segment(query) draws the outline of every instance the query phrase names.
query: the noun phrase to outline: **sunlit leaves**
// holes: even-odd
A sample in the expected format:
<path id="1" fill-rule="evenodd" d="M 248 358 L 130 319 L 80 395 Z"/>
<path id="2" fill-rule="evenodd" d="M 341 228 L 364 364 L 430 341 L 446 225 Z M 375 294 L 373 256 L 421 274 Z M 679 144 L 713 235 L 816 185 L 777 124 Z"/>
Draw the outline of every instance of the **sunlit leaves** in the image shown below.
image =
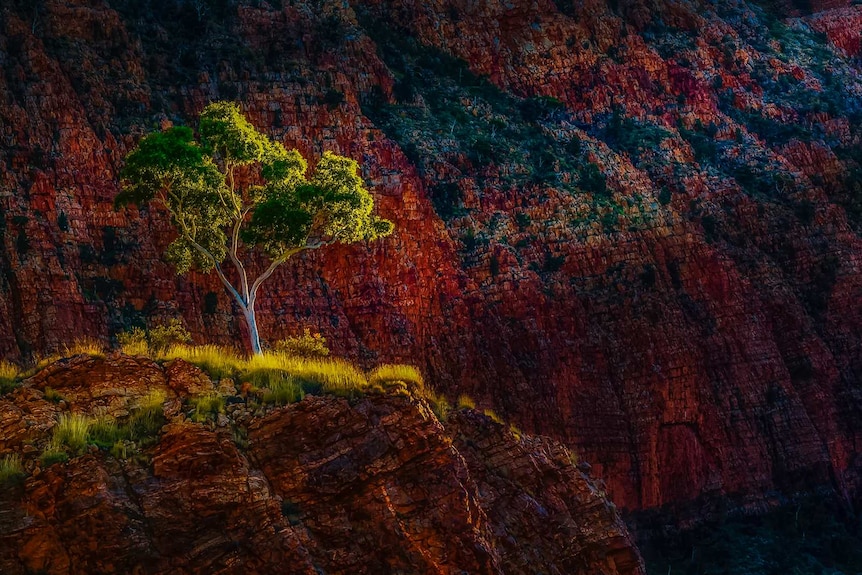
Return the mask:
<path id="1" fill-rule="evenodd" d="M 176 127 L 146 136 L 128 156 L 121 174 L 123 190 L 116 200 L 117 205 L 159 203 L 168 210 L 179 237 L 169 245 L 166 256 L 181 274 L 193 269 L 208 271 L 225 260 L 229 250 L 258 248 L 274 260 L 283 260 L 296 252 L 338 242 L 345 243 L 375 239 L 393 232 L 392 223 L 373 215 L 374 201 L 361 178 L 356 161 L 328 152 L 324 153 L 311 179 L 306 179 L 307 163 L 297 150 L 290 150 L 257 131 L 234 103 L 218 102 L 205 107 L 200 119 L 200 144 L 196 142 L 191 128 Z M 240 228 L 241 247 L 232 245 L 233 229 Z M 239 167 L 246 171 L 237 176 Z"/>

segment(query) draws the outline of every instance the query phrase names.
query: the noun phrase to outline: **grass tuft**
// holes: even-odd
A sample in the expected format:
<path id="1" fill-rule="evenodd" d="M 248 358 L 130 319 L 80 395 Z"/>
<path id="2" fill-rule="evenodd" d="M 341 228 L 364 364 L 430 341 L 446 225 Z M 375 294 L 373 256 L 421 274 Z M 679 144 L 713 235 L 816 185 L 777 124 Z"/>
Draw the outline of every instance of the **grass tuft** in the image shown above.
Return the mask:
<path id="1" fill-rule="evenodd" d="M 68 461 L 69 457 L 66 452 L 49 446 L 42 454 L 40 458 L 41 467 L 46 468 L 58 463 L 62 463 Z"/>
<path id="2" fill-rule="evenodd" d="M 91 423 L 89 430 L 88 441 L 102 449 L 109 449 L 117 443 L 127 438 L 128 434 L 128 428 L 119 426 L 115 420 L 105 417 L 100 417 Z"/>
<path id="3" fill-rule="evenodd" d="M 93 357 L 104 357 L 105 351 L 101 342 L 94 338 L 86 337 L 75 339 L 71 346 L 68 345 L 64 346 L 64 357 L 70 357 L 83 354 L 92 356 Z"/>
<path id="4" fill-rule="evenodd" d="M 192 398 L 189 401 L 193 409 L 191 416 L 192 421 L 199 423 L 205 422 L 209 419 L 215 419 L 220 414 L 225 412 L 225 401 L 223 397 L 216 393 L 210 393 L 208 394 Z"/>
<path id="5" fill-rule="evenodd" d="M 25 474 L 20 455 L 16 454 L 6 454 L 0 461 L 0 485 L 20 481 L 25 475 Z"/>
<path id="6" fill-rule="evenodd" d="M 376 368 L 368 375 L 368 379 L 371 384 L 384 384 L 389 382 L 398 381 L 413 385 L 416 389 L 421 390 L 424 388 L 424 381 L 420 372 L 414 367 L 409 365 L 391 364 L 384 364 Z"/>
<path id="7" fill-rule="evenodd" d="M 277 377 L 273 377 L 269 378 L 266 385 L 260 386 L 265 388 L 262 399 L 264 404 L 277 405 L 284 405 L 300 401 L 306 394 L 301 382 L 295 378 L 282 373 L 276 372 Z"/>
<path id="8" fill-rule="evenodd" d="M 16 387 L 20 378 L 22 377 L 22 370 L 16 365 L 7 361 L 0 361 L 0 396 L 10 391 Z"/>
<path id="9" fill-rule="evenodd" d="M 63 396 L 58 392 L 52 388 L 48 386 L 43 391 L 43 396 L 45 400 L 50 401 L 54 403 L 58 403 L 63 400 Z"/>
<path id="10" fill-rule="evenodd" d="M 440 421 L 445 422 L 448 418 L 450 412 L 452 408 L 445 395 L 431 392 L 426 394 L 426 398 L 431 406 L 432 410 Z"/>
<path id="11" fill-rule="evenodd" d="M 165 392 L 158 390 L 150 393 L 142 398 L 133 409 L 130 416 L 127 424 L 129 436 L 135 440 L 142 440 L 151 438 L 157 436 L 166 421 L 164 415 L 163 403 L 166 399 Z"/>
<path id="12" fill-rule="evenodd" d="M 53 435 L 51 445 L 55 450 L 59 450 L 65 447 L 76 454 L 82 451 L 86 446 L 88 442 L 88 435 L 92 420 L 85 416 L 74 414 L 61 414 L 57 424 L 53 430 Z"/>
<path id="13" fill-rule="evenodd" d="M 469 396 L 463 394 L 458 397 L 457 401 L 457 405 L 458 409 L 466 409 L 464 408 L 472 409 L 476 409 L 476 404 L 474 400 Z"/>

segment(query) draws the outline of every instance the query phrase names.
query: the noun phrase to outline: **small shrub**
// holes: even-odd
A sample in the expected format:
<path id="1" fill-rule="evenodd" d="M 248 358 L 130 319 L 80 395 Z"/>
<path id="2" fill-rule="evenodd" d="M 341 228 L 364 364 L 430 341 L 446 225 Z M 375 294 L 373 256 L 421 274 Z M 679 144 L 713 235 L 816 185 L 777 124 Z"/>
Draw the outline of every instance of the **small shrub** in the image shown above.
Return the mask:
<path id="1" fill-rule="evenodd" d="M 289 337 L 283 340 L 276 342 L 274 346 L 275 351 L 289 355 L 308 358 L 329 356 L 330 351 L 326 344 L 326 339 L 319 333 L 312 334 L 308 328 L 305 328 L 303 335 L 295 337 Z"/>
<path id="2" fill-rule="evenodd" d="M 19 454 L 6 454 L 0 461 L 0 485 L 8 483 L 16 482 L 22 479 L 25 475 L 24 469 Z"/>
<path id="3" fill-rule="evenodd" d="M 58 450 L 65 447 L 74 453 L 79 453 L 86 447 L 88 440 L 89 429 L 92 422 L 88 417 L 75 414 L 61 414 L 57 424 L 53 429 L 52 446 Z"/>
<path id="4" fill-rule="evenodd" d="M 63 399 L 62 395 L 51 387 L 45 387 L 43 394 L 45 400 L 50 401 L 54 403 L 58 403 Z"/>
<path id="5" fill-rule="evenodd" d="M 64 346 L 64 357 L 70 357 L 78 355 L 89 355 L 93 357 L 104 357 L 104 349 L 102 345 L 97 339 L 88 337 L 82 337 L 74 340 L 70 347 L 69 345 Z"/>
<path id="6" fill-rule="evenodd" d="M 457 401 L 457 405 L 458 409 L 475 409 L 476 405 L 475 401 L 469 396 L 463 394 L 458 397 Z"/>
<path id="7" fill-rule="evenodd" d="M 225 407 L 225 402 L 223 397 L 216 393 L 211 393 L 206 395 L 196 397 L 191 399 L 190 403 L 193 408 L 193 412 L 191 418 L 193 422 L 201 423 L 210 419 L 215 419 L 220 413 L 224 413 Z"/>
<path id="8" fill-rule="evenodd" d="M 189 332 L 184 328 L 180 319 L 176 318 L 172 318 L 166 323 L 155 327 L 149 330 L 147 334 L 147 341 L 149 349 L 154 353 L 162 353 L 172 346 L 179 344 L 187 344 L 191 342 L 191 337 Z"/>

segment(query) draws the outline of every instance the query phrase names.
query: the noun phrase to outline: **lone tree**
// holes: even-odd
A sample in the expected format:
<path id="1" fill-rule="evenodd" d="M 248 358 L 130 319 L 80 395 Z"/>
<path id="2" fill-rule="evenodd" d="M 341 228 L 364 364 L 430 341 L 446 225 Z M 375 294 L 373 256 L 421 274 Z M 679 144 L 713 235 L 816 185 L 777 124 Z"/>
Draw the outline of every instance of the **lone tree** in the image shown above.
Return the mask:
<path id="1" fill-rule="evenodd" d="M 262 353 L 255 315 L 255 303 L 261 285 L 293 255 L 337 243 L 349 243 L 380 238 L 393 232 L 393 223 L 372 214 L 374 202 L 359 175 L 356 161 L 325 151 L 311 178 L 306 178 L 307 163 L 297 150 L 289 150 L 255 130 L 234 103 L 219 102 L 208 105 L 200 115 L 199 143 L 190 127 L 175 127 L 145 136 L 127 156 L 120 175 L 122 190 L 115 200 L 115 206 L 155 204 L 165 207 L 179 236 L 167 248 L 166 257 L 181 275 L 194 268 L 205 272 L 213 270 L 239 306 L 247 323 L 251 349 L 256 354 Z M 222 265 L 229 259 L 234 269 L 231 280 Z M 259 275 L 253 280 L 247 270 L 257 266 Z"/>

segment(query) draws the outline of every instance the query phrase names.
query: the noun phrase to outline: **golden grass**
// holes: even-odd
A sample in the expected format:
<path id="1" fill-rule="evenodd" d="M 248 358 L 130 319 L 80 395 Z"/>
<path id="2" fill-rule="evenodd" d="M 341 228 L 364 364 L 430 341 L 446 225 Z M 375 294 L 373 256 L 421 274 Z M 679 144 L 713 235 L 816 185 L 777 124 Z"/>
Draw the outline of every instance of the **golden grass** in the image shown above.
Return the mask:
<path id="1" fill-rule="evenodd" d="M 10 362 L 4 360 L 0 362 L 0 380 L 4 380 L 13 381 L 18 378 L 22 371 L 18 366 Z"/>
<path id="2" fill-rule="evenodd" d="M 16 386 L 18 381 L 23 375 L 22 370 L 16 365 L 10 362 L 4 361 L 0 361 L 0 395 L 4 394 L 12 390 Z"/>
<path id="3" fill-rule="evenodd" d="M 0 484 L 16 481 L 24 476 L 25 474 L 20 455 L 16 454 L 6 454 L 0 461 Z"/>
<path id="4" fill-rule="evenodd" d="M 424 381 L 420 372 L 414 366 L 398 364 L 383 364 L 371 371 L 368 375 L 368 381 L 372 384 L 400 381 L 413 385 L 420 390 L 424 388 Z"/>
<path id="5" fill-rule="evenodd" d="M 73 344 L 64 346 L 64 357 L 70 357 L 82 354 L 89 355 L 95 357 L 103 357 L 105 353 L 105 349 L 101 342 L 94 338 L 86 337 L 74 339 Z"/>
<path id="6" fill-rule="evenodd" d="M 308 382 L 319 385 L 323 392 L 339 395 L 351 395 L 364 390 L 370 385 L 365 374 L 353 365 L 343 360 L 323 358 L 306 358 L 271 352 L 246 358 L 241 356 L 231 349 L 210 345 L 197 346 L 173 345 L 157 358 L 163 360 L 182 359 L 199 367 L 216 379 L 227 378 L 237 378 L 241 381 L 250 381 L 265 388 L 283 378 L 279 374 L 286 374 L 302 382 Z"/>
<path id="7" fill-rule="evenodd" d="M 457 407 L 460 409 L 468 408 L 471 409 L 475 409 L 476 405 L 475 401 L 470 397 L 466 395 L 460 395 L 457 400 Z"/>

